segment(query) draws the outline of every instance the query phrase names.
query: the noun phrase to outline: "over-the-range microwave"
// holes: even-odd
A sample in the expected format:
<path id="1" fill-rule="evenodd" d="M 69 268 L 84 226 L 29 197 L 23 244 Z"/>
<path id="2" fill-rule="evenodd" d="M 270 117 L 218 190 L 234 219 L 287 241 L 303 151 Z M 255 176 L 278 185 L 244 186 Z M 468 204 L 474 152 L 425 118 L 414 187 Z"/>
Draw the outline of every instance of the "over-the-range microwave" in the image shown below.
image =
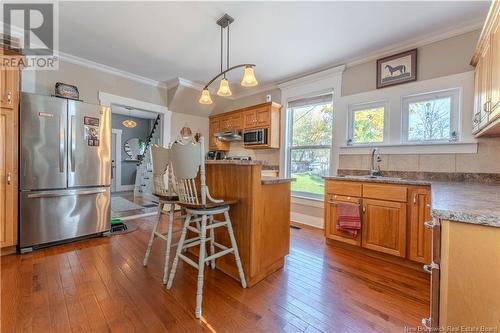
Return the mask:
<path id="1" fill-rule="evenodd" d="M 266 128 L 263 128 L 259 129 L 245 130 L 243 133 L 243 141 L 244 145 L 256 145 L 267 144 L 268 137 L 267 132 L 268 134 L 268 129 Z"/>

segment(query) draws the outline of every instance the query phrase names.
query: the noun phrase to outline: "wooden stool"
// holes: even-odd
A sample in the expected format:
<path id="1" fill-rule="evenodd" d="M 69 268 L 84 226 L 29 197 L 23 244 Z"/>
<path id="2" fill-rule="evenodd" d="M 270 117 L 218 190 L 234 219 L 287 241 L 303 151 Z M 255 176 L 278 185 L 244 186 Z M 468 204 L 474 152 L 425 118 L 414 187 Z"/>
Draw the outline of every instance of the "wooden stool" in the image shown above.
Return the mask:
<path id="1" fill-rule="evenodd" d="M 186 216 L 167 284 L 169 290 L 172 286 L 179 259 L 196 268 L 198 272 L 195 315 L 197 319 L 201 317 L 204 271 L 205 264 L 209 262 L 213 270 L 216 264 L 215 259 L 230 253 L 234 255 L 239 274 L 242 287 L 246 288 L 246 282 L 229 214 L 229 205 L 237 201 L 214 200 L 210 195 L 205 179 L 204 140 L 200 137 L 200 142 L 174 143 L 171 148 L 172 160 L 172 167 L 177 193 L 179 197 L 179 205 L 186 209 Z M 215 242 L 214 229 L 219 227 L 226 227 L 231 241 L 231 248 Z M 199 245 L 198 264 L 182 253 L 185 249 Z M 198 174 L 198 169 L 200 174 L 200 198 L 198 192 L 195 180 Z M 186 239 L 187 230 L 197 234 L 195 238 Z M 224 214 L 224 221 L 216 221 L 213 216 L 219 214 Z M 206 256 L 206 241 L 210 240 L 210 255 Z M 199 228 L 192 227 L 190 223 L 200 223 Z M 207 229 L 211 235 L 207 238 Z M 221 250 L 215 253 L 215 247 Z"/>

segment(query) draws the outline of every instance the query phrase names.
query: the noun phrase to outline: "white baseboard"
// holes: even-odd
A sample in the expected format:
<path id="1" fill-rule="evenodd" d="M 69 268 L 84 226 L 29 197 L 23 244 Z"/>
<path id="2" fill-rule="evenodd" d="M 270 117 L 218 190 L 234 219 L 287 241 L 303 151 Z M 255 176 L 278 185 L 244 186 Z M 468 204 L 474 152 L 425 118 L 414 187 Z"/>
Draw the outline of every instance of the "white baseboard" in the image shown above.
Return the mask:
<path id="1" fill-rule="evenodd" d="M 291 220 L 299 223 L 321 229 L 324 229 L 324 223 L 323 218 L 319 217 L 310 216 L 308 215 L 295 212 L 291 211 Z"/>

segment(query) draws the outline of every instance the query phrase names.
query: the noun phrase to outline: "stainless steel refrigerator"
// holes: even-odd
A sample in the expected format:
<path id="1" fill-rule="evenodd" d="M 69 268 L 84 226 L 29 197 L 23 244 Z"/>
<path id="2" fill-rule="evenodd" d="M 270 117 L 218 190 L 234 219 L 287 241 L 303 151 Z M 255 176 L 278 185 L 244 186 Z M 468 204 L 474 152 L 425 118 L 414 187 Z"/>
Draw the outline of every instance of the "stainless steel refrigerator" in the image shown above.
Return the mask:
<path id="1" fill-rule="evenodd" d="M 20 251 L 26 252 L 34 248 L 58 242 L 102 233 L 110 229 L 110 212 L 111 156 L 110 150 L 111 134 L 111 110 L 107 107 L 54 97 L 26 93 L 22 93 L 20 107 L 20 161 L 19 165 L 20 185 Z"/>

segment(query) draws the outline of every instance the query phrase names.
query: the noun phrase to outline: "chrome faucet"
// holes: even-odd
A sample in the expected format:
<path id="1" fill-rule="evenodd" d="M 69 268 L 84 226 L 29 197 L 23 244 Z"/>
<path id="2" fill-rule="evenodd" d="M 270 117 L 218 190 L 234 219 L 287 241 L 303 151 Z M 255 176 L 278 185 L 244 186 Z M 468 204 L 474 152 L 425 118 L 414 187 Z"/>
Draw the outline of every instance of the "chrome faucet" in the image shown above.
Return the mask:
<path id="1" fill-rule="evenodd" d="M 378 148 L 374 148 L 372 151 L 371 156 L 371 162 L 370 177 L 376 177 L 381 175 L 380 169 L 380 165 L 377 165 L 377 167 L 375 167 L 375 154 L 376 156 L 376 162 L 379 163 L 382 161 Z"/>

